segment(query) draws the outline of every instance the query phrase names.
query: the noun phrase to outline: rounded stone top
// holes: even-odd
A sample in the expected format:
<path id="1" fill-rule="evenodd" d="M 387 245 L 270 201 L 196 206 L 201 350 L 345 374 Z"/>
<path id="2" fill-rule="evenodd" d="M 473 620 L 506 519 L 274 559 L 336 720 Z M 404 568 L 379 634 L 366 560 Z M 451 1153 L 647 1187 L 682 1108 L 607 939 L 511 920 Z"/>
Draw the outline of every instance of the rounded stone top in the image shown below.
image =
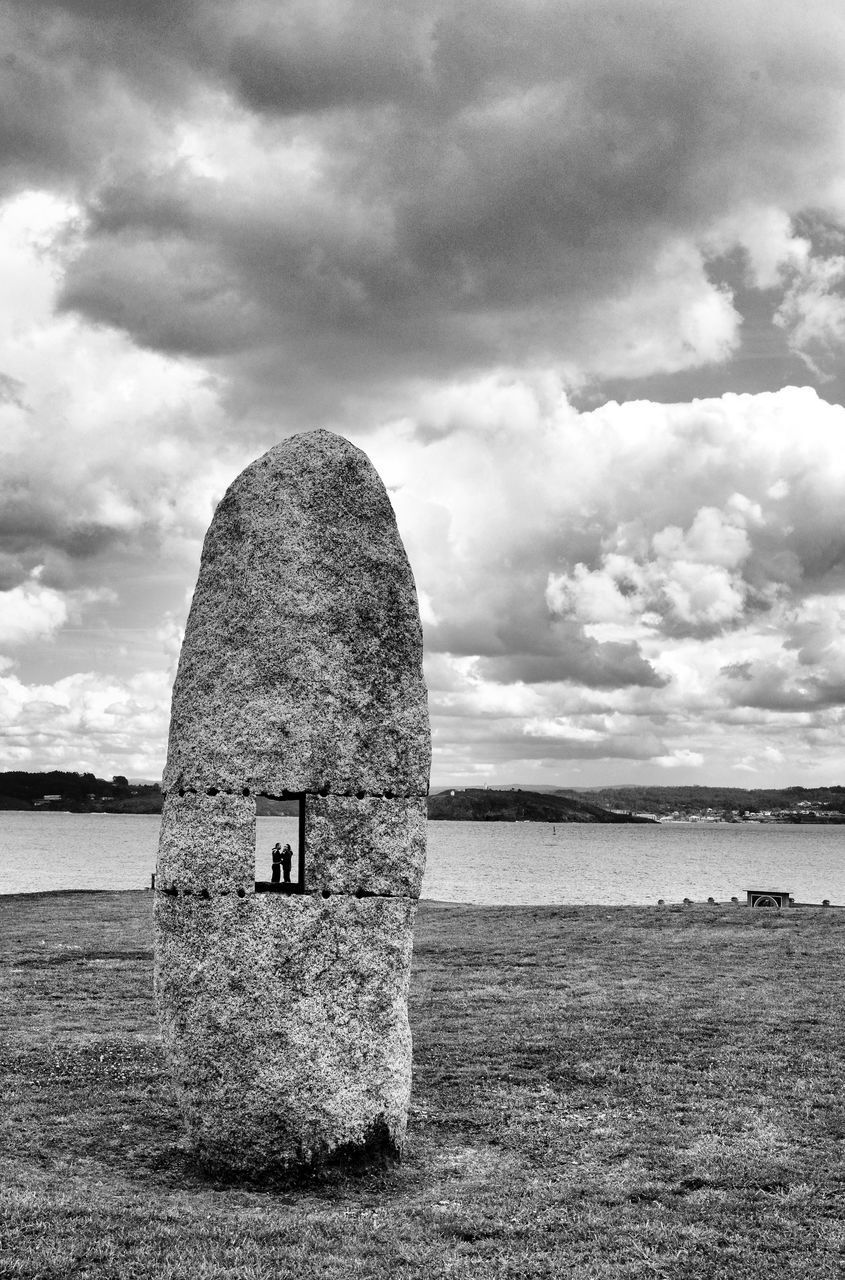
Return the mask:
<path id="1" fill-rule="evenodd" d="M 422 673 L 422 635 L 414 580 L 385 487 L 366 455 L 342 437 L 320 429 L 286 439 L 247 467 L 227 490 L 209 526 L 174 686 L 164 789 L 214 786 L 268 793 L 328 791 L 425 795 L 429 784 L 430 738 L 426 691 Z"/>

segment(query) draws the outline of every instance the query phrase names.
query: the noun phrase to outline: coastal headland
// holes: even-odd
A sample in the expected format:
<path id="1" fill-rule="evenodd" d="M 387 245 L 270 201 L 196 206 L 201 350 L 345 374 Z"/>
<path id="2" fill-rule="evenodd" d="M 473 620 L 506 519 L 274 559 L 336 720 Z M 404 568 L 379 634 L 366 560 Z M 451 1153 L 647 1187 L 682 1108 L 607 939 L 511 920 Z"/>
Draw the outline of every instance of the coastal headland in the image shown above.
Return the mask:
<path id="1" fill-rule="evenodd" d="M 209 1180 L 189 1164 L 166 1078 L 152 1006 L 151 894 L 141 891 L 10 895 L 0 898 L 0 1088 L 4 1101 L 4 1185 L 0 1205 L 0 1275 L 184 1279 L 200 1275 L 238 1280 L 293 1274 L 301 1280 L 432 1276 L 613 1278 L 656 1275 L 763 1280 L 838 1276 L 844 1245 L 845 1027 L 839 1013 L 845 942 L 845 913 L 796 909 L 781 912 L 722 906 L 482 908 L 422 902 L 417 923 L 409 1015 L 414 1035 L 414 1082 L 407 1150 L 403 1163 L 364 1172 L 340 1165 L 303 1181 L 265 1186 Z"/>
<path id="2" fill-rule="evenodd" d="M 519 788 L 506 790 L 473 788 L 461 790 L 448 790 L 428 796 L 428 820 L 504 821 L 530 821 L 562 824 L 567 823 L 640 823 L 654 820 L 629 813 L 613 813 L 580 797 L 559 795 L 555 793 L 539 793 Z"/>

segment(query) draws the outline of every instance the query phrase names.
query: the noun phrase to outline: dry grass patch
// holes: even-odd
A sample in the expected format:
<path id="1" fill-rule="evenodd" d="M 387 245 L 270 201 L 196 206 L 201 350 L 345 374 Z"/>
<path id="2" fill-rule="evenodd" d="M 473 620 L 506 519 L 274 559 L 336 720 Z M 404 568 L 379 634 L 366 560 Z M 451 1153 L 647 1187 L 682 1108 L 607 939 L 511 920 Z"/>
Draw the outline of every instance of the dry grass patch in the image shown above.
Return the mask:
<path id="1" fill-rule="evenodd" d="M 186 1280 L 372 1277 L 586 1277 L 830 1278 L 842 1275 L 845 1207 L 845 1038 L 841 1014 L 845 913 L 797 910 L 770 915 L 741 908 L 474 908 L 421 906 L 418 920 L 411 1012 L 415 1038 L 415 1087 L 406 1157 L 400 1165 L 358 1174 L 336 1169 L 288 1185 L 244 1186 L 207 1179 L 188 1160 L 163 1070 L 151 1003 L 150 894 L 104 893 L 0 897 L 0 1060 L 2 1175 L 0 1194 L 0 1276 Z"/>

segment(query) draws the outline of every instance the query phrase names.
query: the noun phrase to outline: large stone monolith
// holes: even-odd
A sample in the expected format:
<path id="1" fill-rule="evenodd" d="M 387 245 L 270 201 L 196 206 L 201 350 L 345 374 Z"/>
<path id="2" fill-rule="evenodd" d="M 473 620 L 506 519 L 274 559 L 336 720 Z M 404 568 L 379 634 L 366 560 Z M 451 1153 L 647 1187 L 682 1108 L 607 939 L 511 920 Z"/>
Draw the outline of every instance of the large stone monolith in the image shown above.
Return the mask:
<path id="1" fill-rule="evenodd" d="M 157 1006 L 176 1093 L 192 1149 L 204 1163 L 255 1174 L 350 1153 L 400 1151 L 405 1129 L 412 1065 L 407 1003 L 414 914 L 423 875 L 430 741 L 419 616 L 414 582 L 385 489 L 367 457 L 341 437 L 317 430 L 288 439 L 254 462 L 235 480 L 218 507 L 207 534 L 173 694 L 155 903 Z M 255 883 L 255 802 L 259 794 L 299 800 L 301 873 L 293 886 Z"/>

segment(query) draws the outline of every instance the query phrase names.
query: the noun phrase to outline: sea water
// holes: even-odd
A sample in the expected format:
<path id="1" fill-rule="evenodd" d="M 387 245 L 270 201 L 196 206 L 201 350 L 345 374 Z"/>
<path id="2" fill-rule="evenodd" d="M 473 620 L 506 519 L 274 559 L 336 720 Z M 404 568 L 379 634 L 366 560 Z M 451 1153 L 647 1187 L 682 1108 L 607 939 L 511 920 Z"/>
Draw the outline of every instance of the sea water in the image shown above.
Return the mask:
<path id="1" fill-rule="evenodd" d="M 422 895 L 430 899 L 487 904 L 643 904 L 684 899 L 728 901 L 734 894 L 742 899 L 747 887 L 788 890 L 797 901 L 845 903 L 845 826 L 704 823 L 627 825 L 456 822 L 438 821 L 428 823 L 428 857 Z M 113 815 L 2 811 L 0 815 L 0 894 L 65 889 L 135 889 L 149 886 L 155 866 L 160 818 L 154 815 Z M 270 879 L 270 850 L 276 841 L 297 845 L 297 819 L 266 817 L 257 819 L 257 874 Z"/>

